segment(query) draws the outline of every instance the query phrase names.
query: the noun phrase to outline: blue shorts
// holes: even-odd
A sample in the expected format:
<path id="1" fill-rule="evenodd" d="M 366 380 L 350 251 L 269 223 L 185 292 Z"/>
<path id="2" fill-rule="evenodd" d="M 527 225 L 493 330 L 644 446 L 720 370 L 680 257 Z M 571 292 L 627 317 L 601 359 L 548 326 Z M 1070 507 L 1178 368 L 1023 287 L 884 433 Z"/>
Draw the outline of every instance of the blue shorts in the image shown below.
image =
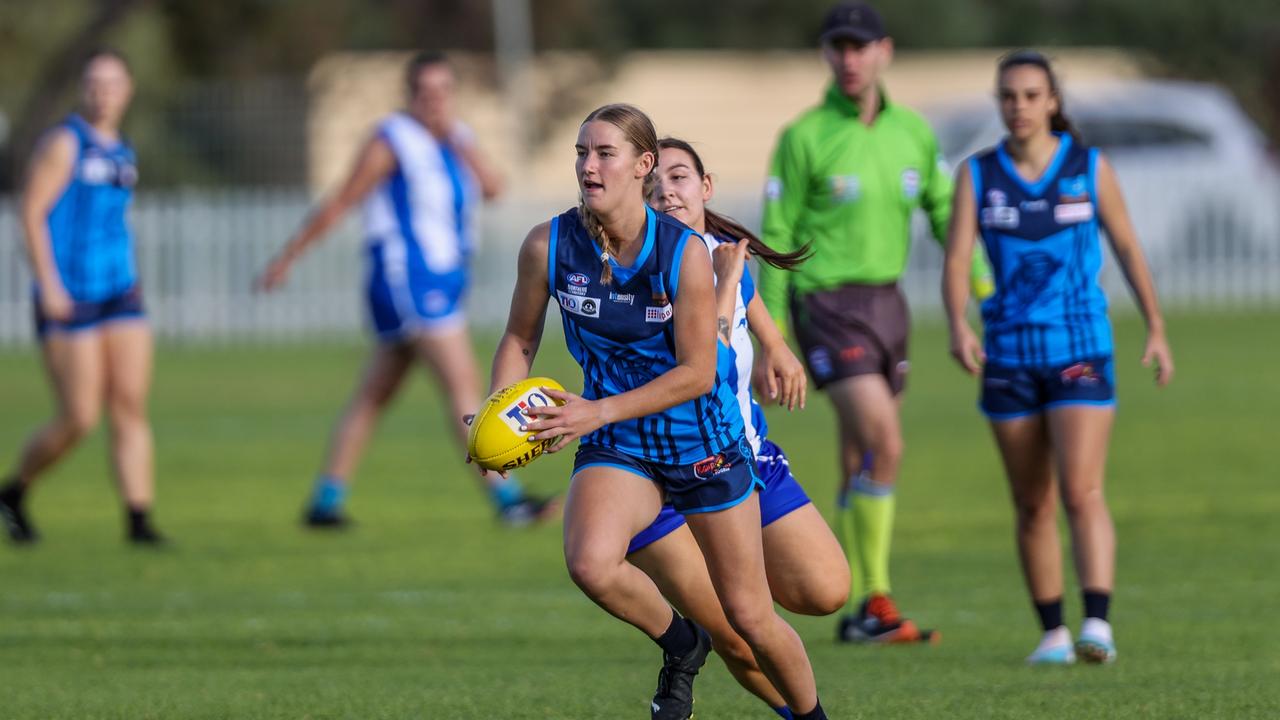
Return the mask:
<path id="1" fill-rule="evenodd" d="M 788 459 L 782 449 L 768 440 L 764 440 L 755 462 L 756 470 L 764 486 L 761 493 L 761 526 L 765 527 L 811 501 L 791 472 Z M 667 503 L 653 523 L 633 538 L 627 551 L 628 555 L 638 551 L 665 537 L 685 524 L 683 516 Z"/>
<path id="2" fill-rule="evenodd" d="M 444 274 L 433 273 L 422 265 L 409 265 L 406 261 L 388 263 L 387 246 L 376 244 L 368 247 L 369 272 L 366 293 L 369 316 L 378 338 L 385 342 L 401 342 L 417 334 L 455 328 L 464 324 L 463 300 L 468 283 L 467 272 L 463 266 Z"/>
<path id="3" fill-rule="evenodd" d="M 573 474 L 594 466 L 616 467 L 656 482 L 663 488 L 667 502 L 680 514 L 712 512 L 730 508 L 746 500 L 755 489 L 764 487 L 757 474 L 751 447 L 744 436 L 736 443 L 716 454 L 690 465 L 670 465 L 643 460 L 603 446 L 580 444 L 576 454 Z"/>
<path id="4" fill-rule="evenodd" d="M 992 420 L 1004 420 L 1039 414 L 1051 408 L 1067 405 L 1086 405 L 1113 406 L 1115 402 L 1115 384 L 1112 358 L 1107 356 L 1064 365 L 1042 368 L 1016 368 L 989 363 L 984 367 L 980 409 Z"/>
<path id="5" fill-rule="evenodd" d="M 40 305 L 38 293 L 33 294 L 34 320 L 37 337 L 42 338 L 49 333 L 67 333 L 88 330 L 108 322 L 145 317 L 140 289 L 136 285 L 123 293 L 102 301 L 94 302 L 75 301 L 71 318 L 64 320 L 54 320 L 45 316 Z"/>

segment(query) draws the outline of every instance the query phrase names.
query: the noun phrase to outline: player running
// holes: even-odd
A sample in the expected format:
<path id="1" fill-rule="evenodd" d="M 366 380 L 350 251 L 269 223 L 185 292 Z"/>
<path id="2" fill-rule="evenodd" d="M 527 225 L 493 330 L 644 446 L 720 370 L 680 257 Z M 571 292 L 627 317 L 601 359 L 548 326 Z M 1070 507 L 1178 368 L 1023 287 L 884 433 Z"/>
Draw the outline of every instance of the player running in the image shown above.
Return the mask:
<path id="1" fill-rule="evenodd" d="M 415 360 L 431 370 L 450 406 L 449 422 L 457 440 L 465 449 L 466 427 L 457 420 L 479 407 L 480 383 L 462 302 L 467 288 L 474 210 L 480 195 L 489 200 L 501 192 L 503 180 L 478 149 L 472 131 L 455 116 L 455 75 L 444 55 L 426 51 L 412 58 L 407 69 L 409 108 L 385 118 L 361 151 L 345 183 L 315 210 L 264 272 L 258 285 L 268 291 L 281 287 L 296 259 L 330 230 L 353 205 L 362 202 L 366 239 L 368 313 L 378 339 L 361 381 L 334 430 L 324 467 L 317 480 L 303 519 L 309 527 L 344 528 L 349 521 L 342 507 L 354 470 L 381 413 L 390 403 Z M 553 515 L 559 503 L 526 495 L 515 478 L 486 473 L 483 480 L 501 521 L 516 526 Z"/>
<path id="2" fill-rule="evenodd" d="M 650 578 L 625 561 L 630 540 L 658 516 L 665 496 L 683 516 L 700 548 L 716 594 L 732 627 L 746 640 L 766 675 L 798 718 L 824 718 L 809 661 L 799 637 L 773 609 L 762 548 L 758 479 L 738 404 L 726 379 L 732 371 L 732 352 L 716 342 L 714 276 L 706 249 L 690 228 L 646 206 L 659 151 L 652 123 L 640 110 L 624 104 L 595 109 L 582 123 L 576 145 L 580 206 L 535 227 L 523 243 L 507 329 L 496 350 L 491 386 L 498 389 L 527 376 L 540 344 L 548 299 L 559 302 L 568 349 L 583 369 L 584 395 L 546 391 L 565 405 L 537 409 L 527 427 L 536 441 L 558 438 L 547 450 L 555 453 L 581 437 L 565 510 L 564 552 L 570 576 L 603 609 L 641 630 L 663 648 L 664 664 L 652 712 L 654 718 L 689 718 L 692 711 L 692 682 L 711 648 L 707 634 L 670 607 Z"/>
<path id="3" fill-rule="evenodd" d="M 1077 138 L 1064 112 L 1060 86 L 1047 58 L 1037 52 L 1021 51 L 1002 58 L 997 73 L 999 109 L 1009 134 L 996 147 L 976 154 L 959 170 L 946 253 L 944 298 L 951 327 L 951 353 L 966 370 L 983 378 L 980 407 L 989 419 L 1008 476 L 1017 518 L 1017 540 L 1021 564 L 1044 634 L 1028 663 L 1113 662 L 1117 653 L 1107 617 L 1114 576 L 1115 536 L 1103 489 L 1107 451 L 1114 414 L 1113 344 L 1106 297 L 1098 282 L 1101 263 L 1100 223 L 1149 328 L 1142 363 L 1154 366 L 1158 386 L 1170 382 L 1174 368 L 1151 275 L 1127 213 L 1115 173 L 1103 155 Z M 981 305 L 986 338 L 980 343 L 966 321 L 967 261 L 973 250 L 975 233 L 979 232 L 996 273 L 995 294 Z M 1062 619 L 1063 576 L 1056 514 L 1059 493 L 1067 514 L 1085 618 L 1075 645 Z"/>
<path id="4" fill-rule="evenodd" d="M 747 438 L 755 455 L 756 471 L 764 486 L 759 498 L 766 573 L 774 599 L 789 611 L 811 615 L 827 615 L 841 609 L 849 591 L 848 565 L 837 540 L 792 474 L 784 451 L 768 439 L 764 413 L 750 393 L 753 369 L 769 397 L 790 410 L 804 406 L 807 382 L 804 371 L 763 306 L 746 267 L 748 252 L 777 267 L 790 270 L 805 259 L 807 247 L 788 255 L 776 254 L 738 223 L 705 207 L 713 193 L 713 183 L 695 149 L 684 141 L 667 137 L 659 141 L 658 181 L 650 197 L 651 206 L 674 217 L 699 233 L 713 256 L 720 342 L 734 350 L 735 360 L 727 379 L 736 397 L 744 419 Z M 734 631 L 718 601 L 701 553 L 681 514 L 667 503 L 655 521 L 631 540 L 627 560 L 646 572 L 675 607 L 710 633 L 713 647 L 740 683 L 785 718 L 793 717 L 780 694 L 762 673 L 747 643 Z M 757 366 L 750 333 L 761 343 L 760 362 Z"/>
<path id="5" fill-rule="evenodd" d="M 25 509 L 25 500 L 32 483 L 96 427 L 105 405 L 110 426 L 110 455 L 126 509 L 128 541 L 152 546 L 163 540 L 148 520 L 154 497 L 152 432 L 146 410 L 152 369 L 152 336 L 144 313 L 135 260 L 133 235 L 126 218 L 138 177 L 136 154 L 119 129 L 133 94 L 132 74 L 125 58 L 114 50 L 99 50 L 87 57 L 82 74 L 81 109 L 44 134 L 35 151 L 21 205 L 22 230 L 34 277 L 35 328 L 57 403 L 55 417 L 28 440 L 11 475 L 0 489 L 0 515 L 13 542 L 32 543 L 40 537 Z"/>
<path id="6" fill-rule="evenodd" d="M 820 41 L 834 78 L 823 102 L 783 130 L 774 155 L 767 185 L 762 237 L 766 244 L 784 254 L 807 242 L 814 257 L 792 273 L 763 265 L 760 275 L 760 295 L 779 327 L 786 328 L 788 311 L 794 320 L 795 333 L 817 387 L 826 391 L 837 413 L 843 486 L 838 499 L 838 526 L 851 569 L 850 613 L 840 620 L 838 639 L 855 642 L 912 642 L 932 637 L 901 616 L 890 596 L 889 555 L 895 508 L 894 494 L 903 450 L 899 408 L 908 372 L 909 309 L 897 283 L 907 264 L 912 213 L 921 206 L 928 214 L 935 238 L 942 238 L 949 217 L 951 181 L 942 164 L 934 134 L 918 114 L 886 98 L 879 76 L 893 56 L 893 43 L 875 9 L 863 3 L 841 3 L 826 14 Z M 974 256 L 972 271 L 986 282 L 987 272 L 981 257 Z"/>

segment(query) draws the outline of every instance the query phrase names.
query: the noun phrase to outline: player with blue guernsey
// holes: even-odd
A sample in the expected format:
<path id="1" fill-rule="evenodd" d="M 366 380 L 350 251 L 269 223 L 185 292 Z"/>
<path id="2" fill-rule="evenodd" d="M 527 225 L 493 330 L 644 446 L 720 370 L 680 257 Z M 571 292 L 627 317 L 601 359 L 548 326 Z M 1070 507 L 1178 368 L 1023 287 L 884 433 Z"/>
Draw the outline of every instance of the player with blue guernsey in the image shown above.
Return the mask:
<path id="1" fill-rule="evenodd" d="M 152 336 L 144 315 L 134 255 L 134 240 L 126 216 L 138 175 L 135 152 L 119 130 L 133 94 L 132 76 L 126 58 L 112 49 L 91 52 L 83 68 L 81 109 L 44 134 L 34 154 L 21 207 L 22 226 L 35 280 L 35 327 L 57 402 L 57 415 L 29 439 L 10 478 L 0 489 L 0 516 L 14 542 L 33 542 L 39 537 L 24 507 L 25 494 L 36 477 L 61 458 L 96 426 L 105 406 L 111 426 L 110 453 L 126 507 L 129 540 L 141 544 L 158 544 L 162 539 L 149 522 L 149 513 L 154 498 L 152 433 L 146 410 L 152 363 Z"/>
<path id="2" fill-rule="evenodd" d="M 791 269 L 808 258 L 806 246 L 788 254 L 774 251 L 739 223 L 706 207 L 713 194 L 713 182 L 696 150 L 682 139 L 661 138 L 657 181 L 649 205 L 683 222 L 701 235 L 713 257 L 720 342 L 734 350 L 735 362 L 726 379 L 744 417 L 746 436 L 756 457 L 756 471 L 764 485 L 760 498 L 763 548 L 769 585 L 775 601 L 789 611 L 810 615 L 829 615 L 844 606 L 850 589 L 848 562 L 835 536 L 793 475 L 787 455 L 769 439 L 764 412 L 750 391 L 753 376 L 762 395 L 791 410 L 804 407 L 807 382 L 804 367 L 791 351 L 757 292 L 746 266 L 748 253 L 779 269 Z M 748 645 L 733 629 L 720 606 L 697 544 L 680 514 L 668 503 L 654 522 L 631 540 L 627 558 L 652 578 L 670 602 L 710 633 L 713 646 L 737 680 L 784 718 L 793 717 L 779 692 L 762 673 Z M 754 333 L 762 346 L 758 364 L 751 337 Z"/>
<path id="3" fill-rule="evenodd" d="M 1103 155 L 1082 142 L 1065 116 L 1059 84 L 1049 61 L 1040 53 L 1023 51 L 1004 56 L 997 70 L 999 107 L 1008 134 L 1000 144 L 971 158 L 959 171 L 946 255 L 944 294 L 951 330 L 951 353 L 971 374 L 982 374 L 981 408 L 989 419 L 1009 477 L 1017 518 L 1017 540 L 1025 578 L 1045 634 L 1028 663 L 1112 662 L 1117 655 L 1108 614 L 1114 579 L 1115 534 L 1103 493 L 1107 449 L 1114 417 L 1115 395 L 1112 334 L 1105 295 L 1098 281 L 1102 263 L 1100 231 L 1104 229 L 1148 327 L 1143 364 L 1154 365 L 1158 386 L 1172 379 L 1173 364 L 1151 275 L 1124 205 L 1116 175 Z M 1086 616 L 1075 644 L 1062 620 L 1063 583 L 1056 513 L 1059 493 L 1065 506 Z M 976 235 L 980 235 L 995 273 L 996 293 L 981 305 L 985 336 L 980 342 L 965 319 L 968 265 Z"/>
<path id="4" fill-rule="evenodd" d="M 503 178 L 478 150 L 473 134 L 455 115 L 455 75 L 444 54 L 424 51 L 413 58 L 407 68 L 408 109 L 385 118 L 364 146 L 347 181 L 315 210 L 262 275 L 258 285 L 268 291 L 283 285 L 294 261 L 355 205 L 363 202 L 368 318 L 378 338 L 363 377 L 333 433 L 325 464 L 317 479 L 303 518 L 307 525 L 318 528 L 343 528 L 348 522 L 343 506 L 351 478 L 380 414 L 394 398 L 410 368 L 418 361 L 433 371 L 450 405 L 449 421 L 457 442 L 465 449 L 466 427 L 456 419 L 478 409 L 480 382 L 463 308 L 474 225 L 472 215 L 479 200 L 500 194 Z M 559 510 L 557 501 L 528 496 L 515 479 L 488 472 L 482 477 L 501 521 L 514 526 L 552 517 Z"/>
<path id="5" fill-rule="evenodd" d="M 824 718 L 810 664 L 800 638 L 775 611 L 767 582 L 760 527 L 759 481 L 737 400 L 726 380 L 733 369 L 733 352 L 717 342 L 714 278 L 706 247 L 690 228 L 646 205 L 660 151 L 650 118 L 630 105 L 607 105 L 590 113 L 580 127 L 576 148 L 580 206 L 535 227 L 524 241 L 507 327 L 495 354 L 491 387 L 500 388 L 528 376 L 541 341 L 547 303 L 553 298 L 559 304 L 567 346 L 583 370 L 583 394 L 547 391 L 564 405 L 535 409 L 526 427 L 536 441 L 556 438 L 547 451 L 555 453 L 580 438 L 565 511 L 564 557 L 573 581 L 603 609 L 643 631 L 663 649 L 664 663 L 651 709 L 653 718 L 689 718 L 692 711 L 692 683 L 711 648 L 708 634 L 670 607 L 650 578 L 625 560 L 631 539 L 656 518 L 666 498 L 683 516 L 696 540 L 728 621 L 747 643 L 785 702 L 802 718 Z"/>

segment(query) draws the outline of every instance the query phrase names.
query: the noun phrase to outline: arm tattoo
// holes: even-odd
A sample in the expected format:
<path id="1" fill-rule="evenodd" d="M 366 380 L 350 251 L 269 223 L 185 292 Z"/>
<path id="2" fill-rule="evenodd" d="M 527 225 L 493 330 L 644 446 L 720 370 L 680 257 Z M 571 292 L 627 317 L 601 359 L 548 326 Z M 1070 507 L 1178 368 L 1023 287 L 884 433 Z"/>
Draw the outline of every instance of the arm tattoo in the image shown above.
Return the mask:
<path id="1" fill-rule="evenodd" d="M 718 316 L 718 331 L 720 336 L 725 340 L 726 344 L 731 343 L 731 328 L 729 320 L 724 316 Z"/>

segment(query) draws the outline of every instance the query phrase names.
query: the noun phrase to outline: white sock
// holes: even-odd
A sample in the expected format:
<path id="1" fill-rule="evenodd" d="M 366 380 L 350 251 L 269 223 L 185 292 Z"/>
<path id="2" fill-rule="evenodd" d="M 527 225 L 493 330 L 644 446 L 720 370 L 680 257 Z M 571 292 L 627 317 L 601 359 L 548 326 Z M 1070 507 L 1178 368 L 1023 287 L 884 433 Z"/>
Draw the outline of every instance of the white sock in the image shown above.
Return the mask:
<path id="1" fill-rule="evenodd" d="M 1080 633 L 1082 637 L 1086 636 L 1099 639 L 1109 643 L 1113 643 L 1112 629 L 1108 621 L 1098 618 L 1085 618 L 1082 625 Z"/>

